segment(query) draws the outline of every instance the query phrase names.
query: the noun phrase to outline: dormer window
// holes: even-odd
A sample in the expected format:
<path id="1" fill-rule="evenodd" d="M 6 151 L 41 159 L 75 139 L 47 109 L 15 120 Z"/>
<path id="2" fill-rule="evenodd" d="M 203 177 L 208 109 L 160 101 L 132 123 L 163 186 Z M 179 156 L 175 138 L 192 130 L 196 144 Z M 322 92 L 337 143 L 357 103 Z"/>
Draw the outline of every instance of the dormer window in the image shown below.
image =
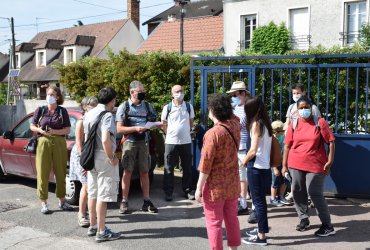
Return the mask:
<path id="1" fill-rule="evenodd" d="M 65 65 L 76 61 L 75 50 L 76 49 L 72 47 L 65 47 L 64 50 L 64 63 Z"/>
<path id="2" fill-rule="evenodd" d="M 21 67 L 20 54 L 18 53 L 17 52 L 15 56 L 16 68 L 19 69 Z"/>
<path id="3" fill-rule="evenodd" d="M 43 50 L 41 51 L 37 51 L 36 56 L 36 66 L 39 67 L 46 66 L 46 58 L 45 51 Z"/>

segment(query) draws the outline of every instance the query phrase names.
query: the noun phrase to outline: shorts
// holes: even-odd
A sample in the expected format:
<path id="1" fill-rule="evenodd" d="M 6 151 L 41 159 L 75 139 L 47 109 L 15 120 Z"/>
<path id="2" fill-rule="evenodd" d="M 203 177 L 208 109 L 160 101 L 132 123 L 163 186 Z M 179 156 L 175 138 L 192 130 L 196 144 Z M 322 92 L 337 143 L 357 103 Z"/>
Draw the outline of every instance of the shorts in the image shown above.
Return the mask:
<path id="1" fill-rule="evenodd" d="M 275 189 L 277 189 L 283 184 L 289 185 L 290 184 L 288 180 L 284 177 L 283 176 L 281 170 L 282 172 L 282 166 L 280 166 L 279 165 L 278 170 L 280 174 L 279 176 L 275 176 L 274 174 L 274 170 L 275 169 L 271 168 L 272 176 L 272 180 L 271 187 Z"/>
<path id="2" fill-rule="evenodd" d="M 88 172 L 88 198 L 103 202 L 116 202 L 117 200 L 119 181 L 119 165 L 115 166 L 111 165 L 107 156 L 104 151 L 95 151 L 95 168 Z"/>
<path id="3" fill-rule="evenodd" d="M 239 173 L 240 181 L 247 181 L 247 170 L 246 166 L 242 164 L 242 159 L 244 159 L 247 153 L 247 150 L 239 150 L 238 153 L 238 159 L 239 169 Z"/>
<path id="4" fill-rule="evenodd" d="M 135 142 L 125 141 L 122 145 L 122 158 L 121 162 L 123 169 L 128 171 L 133 172 L 135 166 L 138 166 L 140 172 L 149 172 L 150 168 L 149 142 L 148 143 L 144 141 L 139 141 Z"/>

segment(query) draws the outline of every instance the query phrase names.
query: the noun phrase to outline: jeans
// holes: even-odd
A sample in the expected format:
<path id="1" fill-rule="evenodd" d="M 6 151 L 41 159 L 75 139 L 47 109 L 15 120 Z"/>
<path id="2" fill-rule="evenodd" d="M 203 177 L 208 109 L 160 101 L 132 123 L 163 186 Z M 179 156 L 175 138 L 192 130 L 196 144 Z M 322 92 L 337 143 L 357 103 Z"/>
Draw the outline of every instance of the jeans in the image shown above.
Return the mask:
<path id="1" fill-rule="evenodd" d="M 222 224 L 224 220 L 226 230 L 227 238 L 227 242 L 228 246 L 233 247 L 241 245 L 240 228 L 239 220 L 237 216 L 238 208 L 238 198 L 228 200 L 210 201 L 207 182 L 204 187 L 203 194 L 203 204 L 204 212 L 206 220 L 206 225 L 209 244 L 211 249 L 219 250 L 223 249 L 223 235 Z"/>
<path id="2" fill-rule="evenodd" d="M 165 153 L 164 157 L 165 163 L 164 175 L 163 184 L 163 189 L 166 194 L 172 194 L 174 189 L 174 168 L 178 161 L 180 156 L 183 174 L 182 181 L 182 188 L 185 193 L 187 193 L 193 190 L 192 169 L 192 149 L 191 144 L 165 144 Z"/>
<path id="3" fill-rule="evenodd" d="M 320 219 L 321 223 L 331 227 L 331 220 L 329 211 L 328 206 L 325 199 L 323 194 L 324 184 L 325 175 L 318 173 L 312 173 L 304 171 L 294 169 L 290 168 L 289 170 L 292 176 L 292 183 L 293 197 L 297 213 L 300 220 L 304 219 L 309 217 L 308 210 L 308 194 L 312 201 L 315 206 L 318 216 Z"/>
<path id="4" fill-rule="evenodd" d="M 258 225 L 258 231 L 261 233 L 268 233 L 269 231 L 267 215 L 266 191 L 269 186 L 270 188 L 270 183 L 271 169 L 259 169 L 252 167 L 254 166 L 255 158 L 254 158 L 248 162 L 247 169 L 248 167 L 247 173 L 248 181 L 252 199 L 253 204 L 256 212 Z"/>

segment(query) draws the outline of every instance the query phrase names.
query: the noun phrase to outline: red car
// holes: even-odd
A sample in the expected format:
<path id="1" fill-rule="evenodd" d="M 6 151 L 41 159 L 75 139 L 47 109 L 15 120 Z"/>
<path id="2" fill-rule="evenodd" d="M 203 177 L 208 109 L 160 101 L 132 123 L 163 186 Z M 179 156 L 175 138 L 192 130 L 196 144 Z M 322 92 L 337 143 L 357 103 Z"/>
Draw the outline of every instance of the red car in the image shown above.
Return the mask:
<path id="1" fill-rule="evenodd" d="M 22 118 L 10 131 L 6 131 L 0 139 L 0 178 L 8 174 L 36 179 L 35 155 L 26 152 L 24 148 L 33 134 L 30 128 L 31 120 L 32 122 L 33 113 L 31 113 Z M 81 110 L 74 108 L 67 108 L 71 124 L 71 132 L 66 136 L 68 152 L 70 153 L 75 141 L 75 127 L 77 120 L 81 118 L 82 114 Z M 80 182 L 71 180 L 70 181 L 67 170 L 66 183 L 66 201 L 71 204 L 78 204 Z M 55 183 L 54 173 L 51 171 L 49 182 Z"/>

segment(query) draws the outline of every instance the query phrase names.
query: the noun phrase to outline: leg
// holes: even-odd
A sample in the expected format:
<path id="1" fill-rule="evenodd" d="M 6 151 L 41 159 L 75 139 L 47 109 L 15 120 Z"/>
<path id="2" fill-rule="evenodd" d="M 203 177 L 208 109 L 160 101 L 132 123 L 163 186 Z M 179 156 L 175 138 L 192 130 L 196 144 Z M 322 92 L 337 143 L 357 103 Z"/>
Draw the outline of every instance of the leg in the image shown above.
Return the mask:
<path id="1" fill-rule="evenodd" d="M 138 142 L 137 144 L 136 142 L 135 153 L 135 158 L 139 167 L 140 178 L 142 191 L 145 201 L 145 199 L 149 200 L 150 198 L 150 186 L 149 177 L 150 163 L 149 148 L 149 144 L 144 142 Z"/>
<path id="2" fill-rule="evenodd" d="M 97 195 L 98 190 L 97 179 L 97 173 L 95 169 L 88 171 L 88 177 L 87 179 L 88 183 L 87 187 L 88 191 L 88 205 L 90 221 L 90 226 L 92 227 L 97 225 L 97 215 L 96 211 Z"/>
<path id="3" fill-rule="evenodd" d="M 331 220 L 329 210 L 327 203 L 323 194 L 324 181 L 325 177 L 323 174 L 317 173 L 307 173 L 306 178 L 307 189 L 310 196 L 315 206 L 318 215 L 322 224 L 331 227 Z"/>
<path id="4" fill-rule="evenodd" d="M 90 217 L 90 226 L 96 226 L 97 224 L 97 214 L 96 210 L 97 200 L 95 199 L 88 199 L 89 219 Z"/>
<path id="5" fill-rule="evenodd" d="M 144 172 L 140 171 L 140 177 L 141 187 L 144 199 L 149 199 L 150 197 L 149 192 L 150 194 L 150 187 L 149 174 L 148 172 Z"/>
<path id="6" fill-rule="evenodd" d="M 227 200 L 225 201 L 225 205 L 223 209 L 224 217 L 225 229 L 226 227 L 228 246 L 231 247 L 235 247 L 239 246 L 241 242 L 240 233 L 240 228 L 239 221 L 237 215 L 237 199 L 232 199 L 234 200 Z"/>
<path id="7" fill-rule="evenodd" d="M 135 143 L 129 142 L 130 141 L 125 141 L 122 145 L 122 157 L 121 164 L 124 170 L 122 178 L 122 199 L 127 201 L 129 193 L 131 181 L 132 172 L 133 172 L 135 165 L 135 155 L 136 157 L 135 148 Z"/>
<path id="8" fill-rule="evenodd" d="M 52 152 L 49 143 L 49 139 L 44 137 L 41 137 L 38 139 L 38 143 L 36 155 L 36 160 L 37 182 L 37 194 L 40 200 L 45 203 L 48 198 L 48 188 L 50 172 L 52 167 L 52 157 L 51 159 Z"/>
<path id="9" fill-rule="evenodd" d="M 132 172 L 125 169 L 122 178 L 122 198 L 127 200 L 128 198 L 130 187 Z"/>
<path id="10" fill-rule="evenodd" d="M 191 143 L 189 144 L 177 145 L 179 154 L 181 160 L 181 164 L 183 172 L 182 183 L 182 188 L 185 193 L 188 193 L 195 189 L 193 188 L 192 171 L 192 150 Z"/>
<path id="11" fill-rule="evenodd" d="M 308 211 L 308 197 L 306 185 L 306 172 L 294 169 L 290 169 L 290 172 L 292 176 L 292 189 L 294 202 L 297 213 L 300 220 L 304 219 L 308 219 L 309 216 Z"/>
<path id="12" fill-rule="evenodd" d="M 87 191 L 87 184 L 85 183 L 84 185 L 83 183 L 80 191 L 79 204 L 79 215 L 80 217 L 84 217 L 86 214 L 86 207 L 88 202 Z"/>
<path id="13" fill-rule="evenodd" d="M 178 159 L 178 153 L 176 149 L 176 145 L 172 144 L 165 144 L 165 151 L 164 158 L 165 164 L 164 168 L 163 189 L 166 194 L 171 195 L 172 195 L 174 187 L 174 170 L 176 159 Z"/>
<path id="14" fill-rule="evenodd" d="M 98 201 L 96 205 L 97 217 L 98 230 L 101 234 L 105 229 L 105 224 L 106 216 L 107 204 L 106 202 Z"/>
<path id="15" fill-rule="evenodd" d="M 206 224 L 208 239 L 210 245 L 210 249 L 223 249 L 222 223 L 223 221 L 223 211 L 224 201 L 220 201 L 214 202 L 210 201 L 208 195 L 208 186 L 206 183 L 203 192 L 203 204 L 204 212 L 206 220 Z"/>
<path id="16" fill-rule="evenodd" d="M 52 148 L 53 152 L 53 168 L 55 176 L 56 182 L 56 195 L 59 199 L 61 204 L 65 203 L 64 202 L 65 195 L 66 191 L 66 171 L 67 165 L 68 155 L 65 138 L 61 137 L 55 137 L 50 139 L 55 142 Z"/>

